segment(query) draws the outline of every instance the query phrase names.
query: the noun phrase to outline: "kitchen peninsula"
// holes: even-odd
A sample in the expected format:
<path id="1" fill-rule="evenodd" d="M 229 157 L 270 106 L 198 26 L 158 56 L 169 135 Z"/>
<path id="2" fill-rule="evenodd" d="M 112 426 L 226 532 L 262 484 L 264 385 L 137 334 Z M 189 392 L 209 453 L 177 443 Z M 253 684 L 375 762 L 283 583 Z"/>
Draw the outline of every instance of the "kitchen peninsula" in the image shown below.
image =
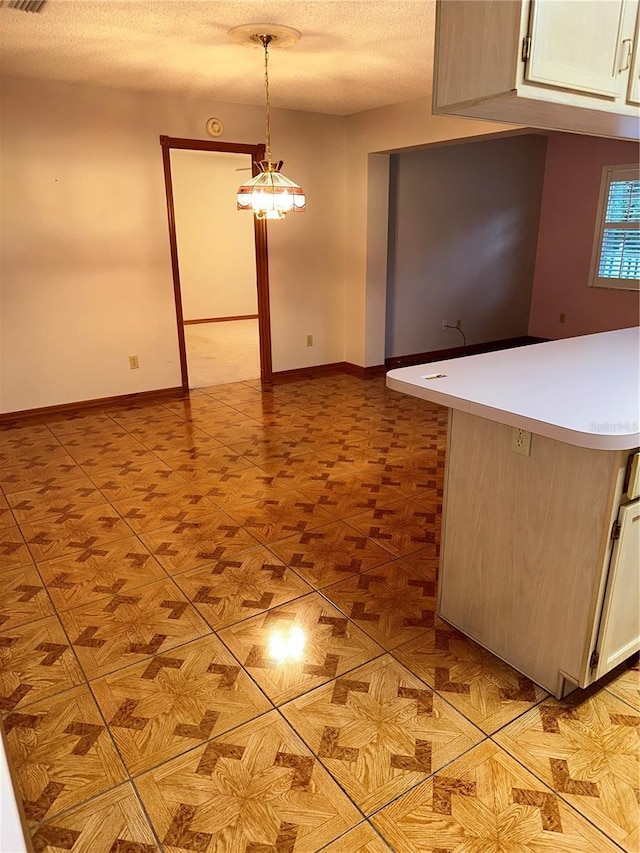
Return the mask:
<path id="1" fill-rule="evenodd" d="M 386 375 L 388 387 L 450 408 L 443 518 L 438 615 L 559 698 L 578 686 L 586 687 L 640 648 L 640 488 L 639 484 L 640 336 L 636 327 L 393 370 Z"/>

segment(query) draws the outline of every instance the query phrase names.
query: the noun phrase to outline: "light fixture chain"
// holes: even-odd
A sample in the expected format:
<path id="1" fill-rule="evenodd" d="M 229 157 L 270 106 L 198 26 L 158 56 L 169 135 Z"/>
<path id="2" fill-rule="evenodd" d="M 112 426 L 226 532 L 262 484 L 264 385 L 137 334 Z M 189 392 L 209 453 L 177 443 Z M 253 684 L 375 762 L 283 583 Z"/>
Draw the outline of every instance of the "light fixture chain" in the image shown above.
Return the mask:
<path id="1" fill-rule="evenodd" d="M 270 166 L 271 163 L 271 149 L 270 126 L 270 97 L 268 71 L 268 45 L 271 40 L 271 36 L 261 36 L 264 47 L 265 59 L 265 81 L 266 103 L 266 151 L 267 161 Z"/>
<path id="2" fill-rule="evenodd" d="M 280 37 L 270 34 L 267 24 L 264 29 L 256 31 L 252 29 L 247 32 L 247 26 L 231 29 L 230 34 L 242 32 L 243 37 L 248 35 L 252 42 L 262 44 L 264 51 L 264 82 L 266 98 L 265 130 L 266 144 L 264 150 L 266 158 L 259 163 L 259 173 L 241 185 L 237 193 L 237 210 L 251 210 L 258 220 L 272 220 L 283 219 L 289 212 L 304 212 L 306 199 L 304 192 L 300 186 L 281 173 L 282 160 L 272 164 L 270 121 L 271 102 L 270 95 L 268 67 L 269 57 L 269 45 Z M 284 32 L 289 38 L 295 34 L 294 44 L 300 34 L 289 28 L 275 26 L 276 31 Z M 291 43 L 283 41 L 282 44 Z"/>

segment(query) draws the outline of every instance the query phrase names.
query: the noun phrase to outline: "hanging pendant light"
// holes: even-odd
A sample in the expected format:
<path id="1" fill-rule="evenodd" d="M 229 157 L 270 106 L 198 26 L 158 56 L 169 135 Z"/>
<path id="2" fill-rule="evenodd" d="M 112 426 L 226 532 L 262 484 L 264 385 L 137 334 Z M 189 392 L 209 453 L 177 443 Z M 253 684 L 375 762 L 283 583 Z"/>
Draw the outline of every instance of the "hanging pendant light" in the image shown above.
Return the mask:
<path id="1" fill-rule="evenodd" d="M 270 100 L 268 70 L 269 45 L 277 38 L 280 43 L 284 44 L 282 36 L 266 30 L 275 30 L 285 35 L 290 43 L 296 41 L 300 34 L 289 28 L 266 25 L 260 25 L 261 32 L 256 32 L 257 25 L 244 25 L 230 30 L 229 35 L 233 40 L 246 42 L 247 34 L 252 43 L 259 42 L 264 47 L 266 107 L 266 159 L 258 163 L 259 174 L 240 186 L 237 192 L 237 209 L 252 211 L 258 219 L 283 219 L 288 212 L 304 212 L 306 200 L 304 192 L 300 186 L 281 173 L 283 161 L 273 162 L 271 154 L 270 121 Z"/>

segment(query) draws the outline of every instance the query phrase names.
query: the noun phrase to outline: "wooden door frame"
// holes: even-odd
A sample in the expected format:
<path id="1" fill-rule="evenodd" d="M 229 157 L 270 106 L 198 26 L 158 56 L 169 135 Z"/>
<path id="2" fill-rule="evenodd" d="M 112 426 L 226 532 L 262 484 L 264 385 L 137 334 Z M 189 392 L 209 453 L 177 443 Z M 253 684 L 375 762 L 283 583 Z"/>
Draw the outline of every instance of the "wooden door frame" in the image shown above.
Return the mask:
<path id="1" fill-rule="evenodd" d="M 172 269 L 181 370 L 181 381 L 183 392 L 188 390 L 188 372 L 177 243 L 173 189 L 170 154 L 172 149 L 193 150 L 228 153 L 249 154 L 252 159 L 252 175 L 258 174 L 257 163 L 265 158 L 265 144 L 252 145 L 240 143 L 222 142 L 211 142 L 197 139 L 179 138 L 160 135 L 160 141 L 162 152 Z M 255 251 L 260 363 L 260 377 L 263 382 L 272 379 L 272 367 L 267 230 L 266 221 L 254 218 Z"/>

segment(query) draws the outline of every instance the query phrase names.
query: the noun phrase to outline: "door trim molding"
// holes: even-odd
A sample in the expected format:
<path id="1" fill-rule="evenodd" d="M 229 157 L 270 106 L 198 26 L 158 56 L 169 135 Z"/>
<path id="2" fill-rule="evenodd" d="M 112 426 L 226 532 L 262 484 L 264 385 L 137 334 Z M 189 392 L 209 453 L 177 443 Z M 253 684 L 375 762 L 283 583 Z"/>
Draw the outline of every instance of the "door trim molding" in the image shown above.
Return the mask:
<path id="1" fill-rule="evenodd" d="M 258 173 L 257 163 L 265 158 L 265 144 L 252 144 L 224 142 L 216 142 L 160 135 L 159 139 L 162 153 L 169 236 L 181 373 L 182 389 L 188 390 L 188 372 L 178 255 L 173 188 L 170 154 L 171 149 L 179 149 L 246 154 L 252 157 L 252 172 L 255 177 Z M 264 381 L 270 380 L 272 375 L 272 358 L 269 289 L 267 226 L 264 220 L 260 221 L 254 218 L 254 231 L 260 360 L 260 378 Z"/>

